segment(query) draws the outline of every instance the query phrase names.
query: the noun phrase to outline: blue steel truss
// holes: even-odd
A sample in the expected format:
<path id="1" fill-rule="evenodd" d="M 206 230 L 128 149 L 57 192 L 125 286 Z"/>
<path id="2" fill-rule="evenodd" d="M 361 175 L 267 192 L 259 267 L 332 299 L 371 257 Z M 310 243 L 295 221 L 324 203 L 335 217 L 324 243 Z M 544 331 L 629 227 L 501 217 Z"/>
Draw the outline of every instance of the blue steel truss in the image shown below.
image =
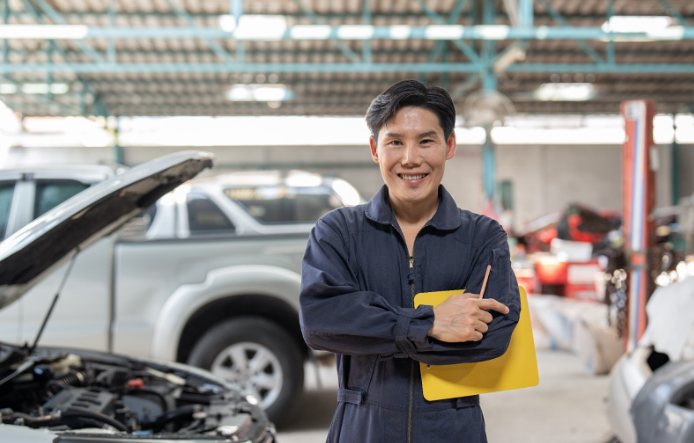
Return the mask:
<path id="1" fill-rule="evenodd" d="M 253 63 L 233 64 L 211 63 L 105 63 L 75 63 L 53 64 L 44 63 L 8 64 L 0 66 L 0 74 L 17 73 L 34 73 L 38 72 L 87 74 L 110 73 L 263 73 L 269 72 L 280 73 L 459 73 L 472 73 L 485 72 L 487 65 L 468 63 L 370 63 L 366 62 L 354 63 Z M 544 73 L 610 73 L 627 74 L 631 73 L 656 74 L 687 74 L 694 73 L 694 64 L 577 64 L 525 63 L 510 65 L 505 72 Z"/>
<path id="2" fill-rule="evenodd" d="M 496 89 L 496 76 L 499 72 L 530 73 L 694 74 L 694 63 L 616 63 L 616 47 L 622 42 L 639 42 L 645 47 L 649 42 L 694 40 L 694 29 L 689 23 L 692 17 L 682 15 L 665 0 L 657 0 L 664 12 L 673 17 L 679 25 L 660 31 L 623 33 L 606 31 L 597 27 L 576 27 L 552 7 L 548 0 L 515 0 L 513 26 L 498 25 L 498 19 L 503 16 L 490 1 L 456 0 L 452 8 L 443 15 L 435 10 L 424 0 L 411 0 L 433 24 L 428 26 L 372 26 L 376 16 L 371 9 L 374 0 L 362 0 L 361 12 L 319 15 L 306 7 L 303 0 L 293 0 L 299 12 L 294 16 L 308 18 L 313 25 L 288 27 L 280 37 L 247 37 L 217 28 L 200 26 L 201 19 L 207 20 L 212 14 L 193 14 L 178 5 L 180 0 L 165 0 L 172 11 L 136 14 L 177 18 L 188 26 L 160 27 L 116 27 L 115 0 L 108 0 L 106 12 L 74 11 L 58 11 L 45 0 L 21 0 L 24 6 L 22 11 L 10 11 L 9 1 L 2 1 L 0 26 L 1 54 L 0 75 L 9 82 L 16 83 L 12 75 L 39 76 L 50 84 L 56 74 L 74 74 L 80 84 L 81 109 L 91 97 L 92 112 L 108 114 L 104 101 L 85 78 L 83 74 L 198 73 L 396 73 L 419 74 L 423 80 L 430 74 L 439 74 L 438 83 L 447 84 L 449 74 L 468 73 L 466 79 L 451 87 L 454 97 L 460 97 L 478 85 L 487 90 Z M 10 55 L 31 52 L 26 50 L 13 51 L 2 36 L 2 29 L 10 29 L 9 18 L 28 16 L 39 24 L 66 25 L 77 17 L 107 17 L 108 26 L 85 26 L 84 38 L 76 40 L 78 51 L 65 46 L 58 40 L 47 41 L 40 49 L 48 55 L 46 63 L 13 62 Z M 115 42 L 122 39 L 201 39 L 219 60 L 213 63 L 126 63 L 118 60 Z M 331 54 L 339 54 L 343 61 L 335 63 L 258 63 L 247 61 L 244 41 L 323 40 L 332 42 L 335 48 Z M 528 63 L 505 59 L 514 51 L 525 51 L 533 40 L 574 40 L 592 63 Z M 436 42 L 431 49 L 418 51 L 424 62 L 392 63 L 374 63 L 372 40 L 430 40 Z M 229 0 L 229 13 L 239 22 L 243 13 L 243 0 Z M 552 19 L 557 26 L 535 26 L 539 14 Z M 326 24 L 342 16 L 357 25 L 334 26 Z M 607 19 L 614 15 L 614 0 L 607 0 Z M 390 17 L 413 18 L 411 13 L 389 14 Z M 61 56 L 62 62 L 53 62 L 53 52 Z M 97 45 L 97 39 L 106 39 L 106 47 Z M 456 25 L 464 19 L 473 24 L 469 26 Z M 233 58 L 229 51 L 231 41 L 236 51 Z M 354 51 L 355 41 L 359 43 L 361 51 Z M 143 52 L 156 57 L 159 51 Z M 505 43 L 506 48 L 499 48 L 499 42 Z"/>
<path id="3" fill-rule="evenodd" d="M 39 64 L 18 64 L 6 63 L 0 66 L 0 73 L 33 72 L 40 70 L 44 72 L 105 73 L 184 72 L 315 72 L 347 73 L 356 72 L 476 72 L 485 70 L 494 59 L 482 60 L 478 56 L 470 63 L 395 63 L 389 64 L 373 63 L 368 60 L 356 60 L 350 64 L 340 63 L 323 64 L 307 63 L 244 63 L 240 60 L 233 62 L 209 64 L 163 63 L 116 63 L 106 60 L 82 40 L 78 40 L 82 47 L 95 61 L 91 63 Z M 643 42 L 694 39 L 694 27 L 675 27 L 660 33 L 610 33 L 598 28 L 570 27 L 510 27 L 493 25 L 463 26 L 452 26 L 444 25 L 439 27 L 408 27 L 406 37 L 402 36 L 403 29 L 395 26 L 374 26 L 372 39 L 388 39 L 399 38 L 437 40 L 449 40 L 455 43 L 463 39 L 478 40 L 485 42 L 517 40 L 591 40 L 609 42 L 632 41 Z M 612 57 L 592 64 L 528 64 L 512 65 L 506 69 L 510 72 L 575 72 L 650 73 L 694 73 L 694 64 L 616 64 Z M 194 38 L 209 39 L 234 39 L 233 34 L 214 28 L 187 28 L 183 27 L 151 28 L 92 27 L 87 30 L 86 39 L 106 38 L 113 39 L 163 38 L 168 39 Z M 324 27 L 327 38 L 345 41 L 340 36 L 346 27 Z M 296 40 L 301 39 L 289 27 L 282 38 Z"/>
<path id="4" fill-rule="evenodd" d="M 540 40 L 582 40 L 649 43 L 656 41 L 694 40 L 694 28 L 690 26 L 675 26 L 662 31 L 638 32 L 609 32 L 597 27 L 554 26 L 512 27 L 505 25 L 482 25 L 470 26 L 441 24 L 426 26 L 395 25 L 389 26 L 369 26 L 362 36 L 345 36 L 346 33 L 364 25 L 344 25 L 340 26 L 318 25 L 300 25 L 289 27 L 279 36 L 235 36 L 234 33 L 210 27 L 87 27 L 84 39 L 169 39 L 210 38 L 224 40 L 268 41 L 287 40 L 370 40 L 374 39 L 393 40 L 410 40 L 414 39 L 458 41 L 462 39 L 489 41 L 504 41 L 521 39 Z M 0 25 L 9 29 L 23 25 Z"/>
<path id="5" fill-rule="evenodd" d="M 71 72 L 76 74 L 99 73 L 191 73 L 257 73 L 264 72 L 293 73 L 356 73 L 405 72 L 425 74 L 478 73 L 485 89 L 494 89 L 498 61 L 504 54 L 496 55 L 496 42 L 503 41 L 515 42 L 506 49 L 525 48 L 530 40 L 575 40 L 594 63 L 588 64 L 511 64 L 500 69 L 509 72 L 677 73 L 693 73 L 694 66 L 690 64 L 617 64 L 615 60 L 615 42 L 630 41 L 640 42 L 694 39 L 694 28 L 690 27 L 688 21 L 665 0 L 658 0 L 665 11 L 676 19 L 680 25 L 660 32 L 615 33 L 592 27 L 573 27 L 545 0 L 517 0 L 516 26 L 495 25 L 498 14 L 490 1 L 483 2 L 482 24 L 470 26 L 455 25 L 467 5 L 467 0 L 457 0 L 447 18 L 442 18 L 423 0 L 412 0 L 435 25 L 429 26 L 371 26 L 371 0 L 363 0 L 360 31 L 354 34 L 355 25 L 329 26 L 326 21 L 305 6 L 302 0 L 293 0 L 302 14 L 310 19 L 313 25 L 289 27 L 280 37 L 244 37 L 222 29 L 198 26 L 194 17 L 178 5 L 176 0 L 166 0 L 174 15 L 188 23 L 188 27 L 115 27 L 114 0 L 109 0 L 107 11 L 110 27 L 87 27 L 84 38 L 76 41 L 80 49 L 92 59 L 92 63 L 77 63 L 70 61 L 63 63 L 9 63 L 9 46 L 3 42 L 1 74 L 42 72 L 47 74 Z M 120 63 L 116 58 L 115 39 L 185 39 L 201 39 L 207 43 L 211 51 L 219 57 L 219 63 Z M 349 63 L 245 63 L 243 41 L 264 40 L 295 40 L 320 39 L 332 41 Z M 371 44 L 373 39 L 421 39 L 437 41 L 425 63 L 373 63 Z M 44 0 L 22 0 L 25 6 L 23 13 L 32 13 L 39 24 L 43 21 L 35 9 L 40 9 L 54 24 L 67 25 L 66 19 Z M 445 52 L 447 41 L 458 48 L 467 58 L 467 63 L 438 61 Z M 559 26 L 532 26 L 535 6 L 542 8 Z M 239 21 L 243 8 L 243 0 L 230 0 L 230 11 Z M 235 40 L 237 53 L 234 60 L 218 42 Z M 107 39 L 108 45 L 104 55 L 87 42 L 94 39 Z M 358 56 L 347 43 L 350 39 L 362 41 L 362 53 Z M 603 57 L 587 41 L 598 41 L 607 45 Z M 9 11 L 8 2 L 3 2 L 3 22 L 19 11 Z M 613 14 L 614 0 L 608 0 L 608 19 Z M 475 17 L 477 2 L 472 2 L 469 12 Z M 468 42 L 481 41 L 477 50 Z M 64 50 L 57 48 L 64 57 Z M 0 25 L 8 28 L 14 25 Z"/>

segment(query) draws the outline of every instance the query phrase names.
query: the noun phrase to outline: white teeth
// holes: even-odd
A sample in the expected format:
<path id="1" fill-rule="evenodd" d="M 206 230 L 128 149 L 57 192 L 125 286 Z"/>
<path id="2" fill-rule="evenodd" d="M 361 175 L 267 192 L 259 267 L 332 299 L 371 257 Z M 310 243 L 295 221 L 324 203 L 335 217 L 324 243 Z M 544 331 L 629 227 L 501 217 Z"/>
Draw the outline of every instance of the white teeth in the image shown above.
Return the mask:
<path id="1" fill-rule="evenodd" d="M 402 174 L 401 177 L 402 178 L 406 180 L 417 180 L 425 177 L 426 175 L 427 174 L 413 175 L 406 175 Z"/>

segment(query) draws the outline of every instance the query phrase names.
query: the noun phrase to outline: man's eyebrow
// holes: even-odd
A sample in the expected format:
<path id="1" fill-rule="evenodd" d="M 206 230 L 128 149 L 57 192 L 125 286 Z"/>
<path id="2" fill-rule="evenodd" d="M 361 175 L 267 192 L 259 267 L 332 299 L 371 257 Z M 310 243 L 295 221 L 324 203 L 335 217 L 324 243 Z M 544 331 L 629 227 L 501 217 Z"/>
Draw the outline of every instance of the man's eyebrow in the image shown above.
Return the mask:
<path id="1" fill-rule="evenodd" d="M 438 135 L 436 131 L 434 130 L 429 130 L 431 131 L 424 132 L 420 134 L 419 135 L 420 138 L 428 137 L 432 137 Z"/>
<path id="2" fill-rule="evenodd" d="M 437 132 L 435 130 L 431 130 L 418 134 L 419 139 L 420 138 L 437 136 Z M 383 135 L 386 137 L 404 137 L 405 135 L 401 133 L 391 132 L 387 132 Z"/>
<path id="3" fill-rule="evenodd" d="M 404 137 L 404 134 L 392 132 L 387 132 L 383 135 L 386 137 Z"/>

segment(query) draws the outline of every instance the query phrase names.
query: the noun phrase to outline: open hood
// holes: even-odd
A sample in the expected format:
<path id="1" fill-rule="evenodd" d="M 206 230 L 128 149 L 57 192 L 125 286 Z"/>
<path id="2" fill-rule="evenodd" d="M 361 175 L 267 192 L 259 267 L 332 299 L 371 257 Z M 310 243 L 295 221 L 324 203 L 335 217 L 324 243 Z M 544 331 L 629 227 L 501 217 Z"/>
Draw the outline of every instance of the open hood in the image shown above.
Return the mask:
<path id="1" fill-rule="evenodd" d="M 87 189 L 49 211 L 0 243 L 0 308 L 8 305 L 19 298 L 38 282 L 59 266 L 74 256 L 77 252 L 111 233 L 152 204 L 160 197 L 196 175 L 204 169 L 212 166 L 213 155 L 206 152 L 185 151 L 161 157 L 137 166 Z"/>

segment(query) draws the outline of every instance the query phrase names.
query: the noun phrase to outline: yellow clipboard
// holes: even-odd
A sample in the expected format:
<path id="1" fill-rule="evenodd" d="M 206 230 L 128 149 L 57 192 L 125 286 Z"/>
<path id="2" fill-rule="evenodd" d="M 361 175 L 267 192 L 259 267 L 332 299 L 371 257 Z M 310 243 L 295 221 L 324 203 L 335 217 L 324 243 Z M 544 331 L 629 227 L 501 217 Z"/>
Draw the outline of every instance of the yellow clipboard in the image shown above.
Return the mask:
<path id="1" fill-rule="evenodd" d="M 526 294 L 524 288 L 519 287 L 521 306 L 521 315 L 513 333 L 507 351 L 500 357 L 483 362 L 446 365 L 428 365 L 420 363 L 423 392 L 424 398 L 431 401 L 517 389 L 536 386 L 539 382 L 536 353 L 534 343 Z M 462 293 L 460 290 L 416 294 L 414 301 L 415 307 L 422 304 L 436 306 L 452 295 Z"/>

